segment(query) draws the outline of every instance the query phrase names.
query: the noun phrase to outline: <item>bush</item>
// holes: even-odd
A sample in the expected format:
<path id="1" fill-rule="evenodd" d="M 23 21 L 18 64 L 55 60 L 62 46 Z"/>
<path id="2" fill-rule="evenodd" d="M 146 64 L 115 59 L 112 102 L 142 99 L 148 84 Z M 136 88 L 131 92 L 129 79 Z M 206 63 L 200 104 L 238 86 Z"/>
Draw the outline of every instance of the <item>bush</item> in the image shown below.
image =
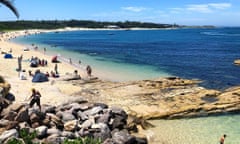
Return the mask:
<path id="1" fill-rule="evenodd" d="M 101 144 L 102 143 L 100 139 L 95 139 L 90 137 L 86 137 L 84 138 L 80 138 L 72 140 L 67 139 L 62 143 L 65 144 Z"/>

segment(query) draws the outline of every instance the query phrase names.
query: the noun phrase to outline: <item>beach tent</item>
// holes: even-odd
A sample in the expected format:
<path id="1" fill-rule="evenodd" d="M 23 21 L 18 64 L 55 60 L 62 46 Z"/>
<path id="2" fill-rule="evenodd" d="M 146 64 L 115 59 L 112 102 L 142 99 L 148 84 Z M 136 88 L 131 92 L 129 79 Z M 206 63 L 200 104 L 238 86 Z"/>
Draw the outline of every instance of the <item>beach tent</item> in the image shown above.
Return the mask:
<path id="1" fill-rule="evenodd" d="M 13 58 L 12 54 L 10 54 L 6 53 L 4 56 L 5 59 L 9 59 Z"/>
<path id="2" fill-rule="evenodd" d="M 36 83 L 40 82 L 44 82 L 48 81 L 48 77 L 44 74 L 42 73 L 38 73 L 34 75 L 32 81 L 32 82 Z"/>

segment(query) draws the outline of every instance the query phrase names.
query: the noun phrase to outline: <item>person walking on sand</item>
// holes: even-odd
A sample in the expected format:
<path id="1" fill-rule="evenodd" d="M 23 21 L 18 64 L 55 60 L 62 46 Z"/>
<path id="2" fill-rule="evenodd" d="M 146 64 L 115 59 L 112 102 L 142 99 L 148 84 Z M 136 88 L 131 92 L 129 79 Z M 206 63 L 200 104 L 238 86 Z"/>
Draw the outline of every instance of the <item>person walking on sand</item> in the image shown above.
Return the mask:
<path id="1" fill-rule="evenodd" d="M 225 134 L 220 138 L 220 142 L 219 140 L 220 144 L 224 144 L 225 139 L 227 135 Z"/>
<path id="2" fill-rule="evenodd" d="M 87 74 L 90 78 L 91 77 L 92 69 L 88 64 L 86 68 Z"/>
<path id="3" fill-rule="evenodd" d="M 32 91 L 32 95 L 30 97 L 31 100 L 29 106 L 30 104 L 30 108 L 36 103 L 38 106 L 41 112 L 41 108 L 40 99 L 41 95 L 40 92 L 33 88 Z"/>

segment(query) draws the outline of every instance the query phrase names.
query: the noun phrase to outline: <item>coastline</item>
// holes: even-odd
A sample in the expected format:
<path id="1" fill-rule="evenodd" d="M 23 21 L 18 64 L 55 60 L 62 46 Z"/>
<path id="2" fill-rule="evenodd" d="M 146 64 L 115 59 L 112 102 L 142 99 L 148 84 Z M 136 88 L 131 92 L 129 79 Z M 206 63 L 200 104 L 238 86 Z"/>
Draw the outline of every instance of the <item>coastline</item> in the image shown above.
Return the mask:
<path id="1" fill-rule="evenodd" d="M 16 102 L 21 102 L 19 103 L 27 102 L 27 96 L 30 96 L 30 89 L 33 87 L 39 90 L 42 95 L 42 103 L 49 104 L 58 105 L 67 101 L 73 101 L 76 99 L 82 98 L 89 101 L 106 103 L 112 106 L 115 105 L 124 108 L 128 113 L 137 117 L 142 117 L 145 119 L 163 119 L 197 117 L 219 114 L 220 115 L 226 112 L 232 112 L 234 113 L 239 111 L 239 98 L 235 96 L 239 94 L 240 88 L 229 89 L 224 92 L 223 93 L 215 90 L 208 90 L 196 85 L 200 82 L 175 78 L 137 81 L 131 82 L 117 82 L 119 83 L 99 80 L 90 82 L 88 81 L 61 81 L 58 79 L 50 78 L 49 82 L 33 84 L 29 77 L 27 81 L 19 80 L 17 71 L 15 70 L 17 67 L 17 57 L 23 54 L 23 68 L 29 71 L 29 63 L 26 61 L 33 56 L 37 56 L 40 58 L 47 59 L 49 62 L 47 67 L 40 67 L 42 72 L 49 71 L 54 69 L 54 64 L 50 63 L 51 57 L 38 50 L 23 51 L 24 46 L 23 46 L 6 41 L 0 41 L 1 51 L 7 52 L 12 48 L 12 53 L 15 58 L 13 59 L 3 59 L 3 54 L 0 59 L 0 73 L 11 85 L 11 91 L 16 97 Z M 77 68 L 66 62 L 63 62 L 59 64 L 60 75 L 64 75 L 67 73 L 71 73 Z M 33 30 L 31 34 L 45 32 L 54 32 L 56 31 Z M 79 71 L 82 77 L 86 77 L 85 71 Z M 16 36 L 14 31 L 12 37 Z M 214 102 L 208 102 L 212 100 Z M 9 38 L 3 39 L 8 40 Z"/>

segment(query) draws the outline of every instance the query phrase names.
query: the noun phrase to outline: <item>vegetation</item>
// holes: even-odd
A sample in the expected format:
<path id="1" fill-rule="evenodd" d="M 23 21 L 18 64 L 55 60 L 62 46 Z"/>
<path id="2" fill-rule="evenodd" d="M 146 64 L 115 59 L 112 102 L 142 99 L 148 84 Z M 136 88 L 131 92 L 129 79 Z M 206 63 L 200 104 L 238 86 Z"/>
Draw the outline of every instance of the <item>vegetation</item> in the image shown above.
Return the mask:
<path id="1" fill-rule="evenodd" d="M 4 21 L 0 22 L 0 30 L 14 30 L 33 29 L 53 29 L 69 27 L 74 27 L 93 28 L 105 28 L 109 26 L 115 26 L 115 28 L 131 28 L 135 27 L 144 28 L 163 28 L 178 27 L 178 25 L 162 24 L 151 23 L 143 22 L 133 22 L 129 21 L 121 22 L 102 22 L 82 20 L 77 20 L 61 21 L 57 20 L 41 21 L 28 21 L 20 20 L 18 21 Z"/>
<path id="2" fill-rule="evenodd" d="M 68 139 L 63 142 L 63 144 L 101 144 L 102 143 L 100 139 L 95 139 L 88 137 L 84 138 L 80 138 L 72 140 L 70 140 Z"/>
<path id="3" fill-rule="evenodd" d="M 7 141 L 7 144 L 37 144 L 39 143 L 35 143 L 32 141 L 36 138 L 37 134 L 36 131 L 32 132 L 30 132 L 26 129 L 21 129 L 19 133 L 19 139 L 15 138 L 13 138 Z M 100 139 L 96 139 L 88 137 L 84 137 L 86 138 L 79 138 L 71 140 L 69 139 L 64 140 L 63 144 L 100 144 L 102 143 Z"/>

